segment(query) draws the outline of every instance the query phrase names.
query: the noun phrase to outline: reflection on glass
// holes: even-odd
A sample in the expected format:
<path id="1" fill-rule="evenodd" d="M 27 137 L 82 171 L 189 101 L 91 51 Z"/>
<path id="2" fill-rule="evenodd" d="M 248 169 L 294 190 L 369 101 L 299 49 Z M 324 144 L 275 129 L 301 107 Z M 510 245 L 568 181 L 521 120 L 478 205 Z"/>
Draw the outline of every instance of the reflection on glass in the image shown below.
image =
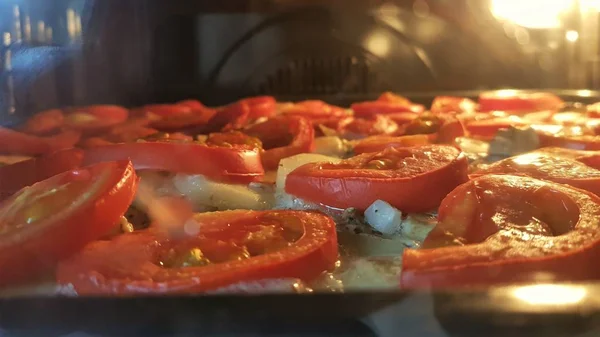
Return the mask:
<path id="1" fill-rule="evenodd" d="M 492 13 L 496 18 L 510 21 L 520 26 L 528 28 L 556 28 L 561 26 L 560 16 L 572 6 L 573 0 L 529 0 L 525 1 L 519 0 L 493 0 L 491 8 Z"/>
<path id="2" fill-rule="evenodd" d="M 586 289 L 580 286 L 549 284 L 540 284 L 536 285 L 532 285 L 519 287 L 513 291 L 513 296 L 522 301 L 532 305 L 564 305 L 577 303 L 583 300 L 587 293 Z"/>
<path id="3" fill-rule="evenodd" d="M 376 55 L 382 57 L 386 56 L 388 54 L 390 47 L 390 42 L 388 37 L 380 33 L 375 32 L 368 37 L 366 41 L 367 48 Z"/>

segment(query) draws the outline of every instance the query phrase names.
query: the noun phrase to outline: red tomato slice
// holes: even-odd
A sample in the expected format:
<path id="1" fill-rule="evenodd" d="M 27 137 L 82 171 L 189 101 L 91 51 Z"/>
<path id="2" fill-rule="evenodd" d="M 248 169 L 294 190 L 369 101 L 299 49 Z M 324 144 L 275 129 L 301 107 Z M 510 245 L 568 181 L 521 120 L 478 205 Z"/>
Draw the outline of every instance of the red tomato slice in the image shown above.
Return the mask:
<path id="1" fill-rule="evenodd" d="M 600 102 L 596 102 L 598 103 L 591 104 L 587 106 L 587 108 L 588 116 L 592 118 L 600 118 Z"/>
<path id="2" fill-rule="evenodd" d="M 431 134 L 435 134 L 435 142 L 453 144 L 456 138 L 465 136 L 467 132 L 462 122 L 452 115 L 442 114 L 435 114 L 425 113 L 402 127 L 399 134 L 404 135 Z"/>
<path id="3" fill-rule="evenodd" d="M 216 112 L 209 121 L 206 130 L 210 132 L 227 131 L 239 129 L 247 125 L 250 117 L 250 108 L 247 102 L 243 101 L 240 101 L 218 109 L 217 108 Z"/>
<path id="4" fill-rule="evenodd" d="M 201 225 L 199 234 L 173 241 L 148 230 L 119 236 L 111 241 L 100 241 L 90 244 L 79 254 L 61 263 L 56 271 L 59 284 L 72 286 L 79 295 L 107 294 L 122 295 L 141 293 L 199 293 L 240 282 L 272 278 L 299 278 L 303 280 L 311 280 L 335 266 L 338 256 L 335 224 L 331 218 L 318 213 L 291 211 L 236 211 L 195 214 L 195 220 Z"/>
<path id="5" fill-rule="evenodd" d="M 465 127 L 469 133 L 473 136 L 489 139 L 493 138 L 500 129 L 506 129 L 512 126 L 523 126 L 528 125 L 523 120 L 516 116 L 509 116 L 511 117 L 494 118 L 467 122 Z"/>
<path id="6" fill-rule="evenodd" d="M 467 135 L 466 128 L 460 120 L 452 118 L 446 118 L 442 123 L 436 135 L 436 142 L 442 144 L 454 144 L 456 139 Z"/>
<path id="7" fill-rule="evenodd" d="M 354 116 L 360 117 L 369 118 L 379 114 L 389 114 L 394 113 L 407 112 L 420 113 L 424 111 L 424 106 L 417 104 L 410 103 L 410 104 L 382 101 L 368 101 L 366 102 L 361 102 L 352 104 L 351 108 L 354 112 Z"/>
<path id="8" fill-rule="evenodd" d="M 432 103 L 430 111 L 433 113 L 474 113 L 477 108 L 477 104 L 473 101 L 467 98 L 460 97 L 446 96 L 439 96 L 435 97 Z"/>
<path id="9" fill-rule="evenodd" d="M 555 156 L 576 160 L 577 161 L 591 167 L 595 169 L 600 169 L 600 151 L 586 151 L 555 147 L 546 147 L 538 150 L 535 152 L 540 152 Z"/>
<path id="10" fill-rule="evenodd" d="M 98 146 L 111 145 L 116 144 L 113 142 L 109 141 L 104 138 L 100 137 L 92 137 L 81 140 L 78 144 L 78 147 L 84 148 L 84 149 Z"/>
<path id="11" fill-rule="evenodd" d="M 600 136 L 591 136 L 587 135 L 577 136 L 564 136 L 552 135 L 542 132 L 538 132 L 541 147 L 562 147 L 577 150 L 600 150 Z"/>
<path id="12" fill-rule="evenodd" d="M 0 284 L 4 285 L 29 279 L 47 271 L 59 261 L 77 252 L 91 241 L 98 239 L 112 230 L 129 206 L 135 194 L 137 178 L 130 163 L 125 161 L 99 164 L 62 173 L 23 189 L 0 204 L 0 211 L 3 227 L 2 242 L 0 250 L 0 267 L 3 271 L 0 276 Z"/>
<path id="13" fill-rule="evenodd" d="M 249 119 L 257 119 L 263 117 L 273 117 L 276 113 L 276 100 L 271 96 L 259 96 L 247 98 L 243 100 L 249 107 Z"/>
<path id="14" fill-rule="evenodd" d="M 80 166 L 83 160 L 83 151 L 78 149 L 68 149 L 43 156 L 0 167 L 0 200 L 3 200 L 25 187 L 32 185 L 35 183 L 49 178 L 60 173 L 74 169 Z"/>
<path id="15" fill-rule="evenodd" d="M 390 147 L 408 147 L 431 144 L 435 142 L 435 135 L 419 135 L 397 136 L 387 136 L 372 136 L 360 140 L 354 145 L 353 150 L 354 154 L 359 154 L 371 152 L 378 152 Z"/>
<path id="16" fill-rule="evenodd" d="M 338 164 L 313 163 L 304 165 L 291 172 L 287 177 L 285 189 L 288 193 L 311 202 L 343 209 L 350 207 L 364 210 L 375 201 L 379 199 L 384 200 L 404 212 L 422 212 L 434 210 L 444 197 L 457 186 L 468 180 L 467 174 L 468 164 L 466 157 L 455 147 L 440 145 L 427 145 L 418 147 L 404 148 L 388 148 L 380 152 L 362 154 L 342 161 Z"/>
<path id="17" fill-rule="evenodd" d="M 244 183 L 260 180 L 264 174 L 264 170 L 260 160 L 259 150 L 249 150 L 244 148 L 208 146 L 204 144 L 189 142 L 137 142 L 93 147 L 85 150 L 84 163 L 89 165 L 94 163 L 130 159 L 136 169 L 149 169 L 191 174 L 202 174 L 213 180 Z"/>
<path id="18" fill-rule="evenodd" d="M 97 105 L 91 106 L 70 109 L 69 113 L 65 116 L 65 125 L 70 128 L 81 131 L 85 133 L 93 133 L 106 130 L 109 128 L 124 122 L 127 120 L 129 114 L 128 110 L 122 107 L 113 105 Z"/>
<path id="19" fill-rule="evenodd" d="M 555 151 L 541 150 L 527 153 L 504 159 L 491 164 L 482 169 L 475 171 L 470 177 L 475 178 L 483 175 L 500 174 L 520 175 L 569 185 L 589 191 L 600 196 L 600 170 L 589 166 L 576 159 L 575 154 L 570 154 L 567 156 Z M 579 156 L 586 157 L 586 151 L 582 151 Z M 588 161 L 591 156 L 587 155 Z"/>
<path id="20" fill-rule="evenodd" d="M 262 161 L 263 165 L 266 170 L 276 169 L 281 159 L 302 153 L 314 151 L 314 130 L 310 121 L 302 117 L 292 116 L 280 116 L 268 120 L 262 123 L 256 124 L 246 128 L 244 132 L 251 136 L 260 139 L 265 150 L 262 154 Z"/>
<path id="21" fill-rule="evenodd" d="M 206 144 L 224 147 L 230 147 L 234 146 L 239 147 L 250 149 L 262 149 L 262 143 L 259 138 L 252 137 L 244 133 L 237 131 L 230 131 L 232 132 L 218 133 L 212 133 L 207 136 Z"/>
<path id="22" fill-rule="evenodd" d="M 401 104 L 408 105 L 412 103 L 410 100 L 405 97 L 398 95 L 388 91 L 383 93 L 378 97 L 377 101 L 383 102 L 396 103 Z"/>
<path id="23" fill-rule="evenodd" d="M 400 112 L 398 113 L 394 113 L 386 114 L 386 117 L 388 117 L 399 125 L 403 125 L 409 123 L 419 117 L 419 114 L 412 112 Z"/>
<path id="24" fill-rule="evenodd" d="M 206 109 L 208 108 L 199 101 L 194 99 L 188 99 L 190 100 L 185 100 L 177 102 L 175 105 L 188 107 L 189 108 L 192 110 L 201 110 Z"/>
<path id="25" fill-rule="evenodd" d="M 9 129 L 0 127 L 0 153 L 11 154 L 29 155 L 33 156 L 51 152 L 58 150 L 72 147 L 79 141 L 81 134 L 77 131 L 68 131 L 49 137 L 39 137 L 22 133 Z"/>
<path id="26" fill-rule="evenodd" d="M 358 139 L 375 135 L 387 135 L 395 133 L 398 129 L 398 125 L 386 115 L 377 115 L 372 118 L 367 119 L 365 118 L 354 118 L 343 126 L 342 133 L 342 137 L 348 139 Z"/>
<path id="27" fill-rule="evenodd" d="M 512 90 L 501 90 L 495 91 L 485 92 L 479 95 L 479 111 L 491 111 L 495 110 L 506 111 L 530 111 L 553 110 L 558 110 L 565 104 L 562 100 L 554 94 L 541 92 L 535 92 L 531 93 Z"/>
<path id="28" fill-rule="evenodd" d="M 322 120 L 332 118 L 340 118 L 348 116 L 347 112 L 342 108 L 332 105 L 320 100 L 306 100 L 286 106 L 283 110 L 283 114 L 301 116 L 313 120 Z"/>
<path id="29" fill-rule="evenodd" d="M 22 132 L 29 134 L 38 135 L 45 135 L 50 134 L 57 131 L 63 126 L 64 122 L 64 115 L 61 109 L 52 109 L 44 111 L 38 113 L 28 119 L 22 129 Z"/>
<path id="30" fill-rule="evenodd" d="M 148 105 L 137 109 L 136 113 L 150 120 L 150 126 L 158 130 L 169 131 L 187 128 L 203 126 L 212 118 L 215 113 L 214 110 L 203 106 L 199 101 L 191 100 L 183 101 L 176 104 L 160 104 Z"/>
<path id="31" fill-rule="evenodd" d="M 473 286 L 486 286 L 505 283 L 538 282 L 542 274 L 546 282 L 558 282 L 600 279 L 600 271 L 596 266 L 600 253 L 600 233 L 598 220 L 600 216 L 600 199 L 591 193 L 568 186 L 539 180 L 528 177 L 486 175 L 460 186 L 447 196 L 440 206 L 437 225 L 424 242 L 424 249 L 408 249 L 404 251 L 401 285 L 408 288 L 443 288 Z"/>

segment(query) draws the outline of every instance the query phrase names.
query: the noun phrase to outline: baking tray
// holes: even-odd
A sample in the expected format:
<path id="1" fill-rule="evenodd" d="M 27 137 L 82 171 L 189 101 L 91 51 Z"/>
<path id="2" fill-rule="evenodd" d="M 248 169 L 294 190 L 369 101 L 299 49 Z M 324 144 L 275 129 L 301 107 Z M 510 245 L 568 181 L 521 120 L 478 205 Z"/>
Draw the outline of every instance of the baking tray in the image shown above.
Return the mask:
<path id="1" fill-rule="evenodd" d="M 0 336 L 61 336 L 75 332 L 85 332 L 97 336 L 194 336 L 198 335 L 221 336 L 476 336 L 544 336 L 600 336 L 600 283 L 565 285 L 582 289 L 584 296 L 577 301 L 567 304 L 546 303 L 528 304 L 514 296 L 515 287 L 500 287 L 483 290 L 434 292 L 381 291 L 337 293 L 245 295 L 145 296 L 109 298 L 89 297 L 28 297 L 0 299 Z M 600 92 L 587 90 L 544 90 L 555 93 L 569 102 L 593 103 L 600 100 Z M 480 91 L 462 92 L 403 93 L 414 102 L 429 104 L 434 96 L 445 95 L 476 98 Z M 340 96 L 310 97 L 342 105 L 357 101 L 373 99 L 377 96 Z M 291 97 L 278 97 L 279 100 L 299 100 Z"/>

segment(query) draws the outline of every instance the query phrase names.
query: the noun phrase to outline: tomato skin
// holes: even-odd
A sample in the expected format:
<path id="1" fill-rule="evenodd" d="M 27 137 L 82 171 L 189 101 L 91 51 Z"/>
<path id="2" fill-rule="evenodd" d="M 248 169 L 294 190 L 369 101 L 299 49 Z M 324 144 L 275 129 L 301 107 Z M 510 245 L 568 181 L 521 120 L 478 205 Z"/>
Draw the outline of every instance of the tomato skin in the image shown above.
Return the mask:
<path id="1" fill-rule="evenodd" d="M 420 113 L 424 111 L 424 107 L 422 105 L 409 103 L 409 104 L 400 103 L 383 101 L 367 101 L 352 104 L 351 108 L 354 112 L 355 116 L 358 117 L 369 118 L 379 114 L 383 114 L 383 115 L 395 113 L 407 112 Z"/>
<path id="2" fill-rule="evenodd" d="M 187 99 L 189 100 L 185 100 L 177 102 L 175 105 L 180 106 L 184 106 L 189 108 L 192 110 L 201 110 L 206 109 L 208 108 L 199 101 L 194 99 Z"/>
<path id="3" fill-rule="evenodd" d="M 456 139 L 456 138 L 465 136 L 467 133 L 466 129 L 462 122 L 458 119 L 453 118 L 449 118 L 444 120 L 438 131 L 436 135 L 436 142 L 443 144 L 454 144 Z"/>
<path id="4" fill-rule="evenodd" d="M 39 112 L 34 115 L 27 120 L 22 128 L 22 132 L 29 134 L 41 136 L 45 135 L 50 134 L 58 130 L 63 126 L 64 122 L 64 115 L 62 110 L 58 109 L 53 109 Z"/>
<path id="5" fill-rule="evenodd" d="M 510 117 L 493 118 L 489 119 L 479 120 L 468 122 L 465 124 L 466 129 L 470 135 L 475 136 L 486 139 L 492 139 L 500 129 L 506 129 L 512 126 L 524 126 L 528 124 L 519 118 L 515 116 Z"/>
<path id="6" fill-rule="evenodd" d="M 591 193 L 568 186 L 529 178 L 506 175 L 487 175 L 460 186 L 447 196 L 440 207 L 437 226 L 429 235 L 424 244 L 427 249 L 408 249 L 404 251 L 401 284 L 403 288 L 450 288 L 518 283 L 539 282 L 539 275 L 552 276 L 551 282 L 598 280 L 600 274 L 594 266 L 600 255 L 600 234 L 597 220 L 600 215 L 600 199 Z M 522 235 L 525 231 L 540 230 L 527 225 L 531 219 L 538 219 L 540 223 L 547 224 L 552 234 Z"/>
<path id="7" fill-rule="evenodd" d="M 173 104 L 152 104 L 141 107 L 134 110 L 133 115 L 138 116 L 138 119 L 147 120 L 152 128 L 163 131 L 169 131 L 205 126 L 215 113 L 213 109 L 206 107 L 197 100 L 186 100 Z"/>
<path id="8" fill-rule="evenodd" d="M 6 128 L 0 127 L 0 153 L 11 154 L 29 155 L 33 156 L 51 152 L 58 150 L 72 147 L 79 141 L 81 134 L 77 131 L 66 131 L 50 137 L 39 137 L 26 134 Z"/>
<path id="9" fill-rule="evenodd" d="M 475 178 L 485 175 L 496 174 L 506 174 L 524 176 L 565 184 L 591 192 L 600 196 L 600 172 L 597 168 L 591 167 L 587 164 L 598 164 L 598 156 L 589 155 L 586 151 L 573 151 L 567 155 L 552 149 L 545 149 L 534 151 L 501 160 L 493 163 L 480 170 L 475 171 L 470 177 Z"/>
<path id="10" fill-rule="evenodd" d="M 430 110 L 433 113 L 474 113 L 478 105 L 473 101 L 467 98 L 462 97 L 444 96 L 436 96 L 433 101 Z"/>
<path id="11" fill-rule="evenodd" d="M 50 154 L 9 165 L 0 167 L 0 200 L 4 200 L 23 188 L 61 173 L 67 171 L 80 167 L 83 160 L 83 151 L 78 149 L 69 149 L 56 152 Z"/>
<path id="12" fill-rule="evenodd" d="M 258 124 L 253 125 L 245 129 L 245 133 L 261 140 L 265 149 L 261 156 L 264 168 L 268 170 L 277 168 L 280 160 L 297 154 L 314 151 L 315 146 L 314 141 L 315 136 L 312 124 L 308 119 L 302 117 L 292 116 L 279 116 Z M 286 143 L 286 136 L 291 136 L 291 140 Z M 280 142 L 283 138 L 284 142 Z"/>
<path id="13" fill-rule="evenodd" d="M 376 101 L 392 103 L 404 104 L 407 105 L 411 103 L 411 101 L 405 97 L 395 94 L 391 92 L 388 91 L 381 94 Z"/>
<path id="14" fill-rule="evenodd" d="M 600 136 L 589 136 L 585 135 L 581 136 L 556 136 L 545 133 L 538 132 L 541 147 L 562 147 L 577 150 L 600 150 Z"/>
<path id="15" fill-rule="evenodd" d="M 404 125 L 411 122 L 412 121 L 419 117 L 419 114 L 412 112 L 400 112 L 398 113 L 394 113 L 386 114 L 386 116 L 390 118 L 392 120 L 399 125 Z"/>
<path id="16" fill-rule="evenodd" d="M 396 136 L 387 136 L 383 135 L 381 136 L 371 136 L 360 140 L 354 145 L 353 150 L 354 154 L 359 154 L 371 152 L 378 152 L 390 147 L 407 147 L 431 144 L 433 144 L 435 140 L 435 135 L 418 135 Z"/>
<path id="17" fill-rule="evenodd" d="M 119 236 L 111 241 L 100 241 L 90 244 L 79 254 L 61 263 L 57 270 L 57 282 L 63 285 L 72 285 L 79 295 L 122 295 L 152 293 L 196 293 L 208 291 L 240 282 L 272 278 L 299 278 L 303 280 L 312 280 L 326 270 L 334 267 L 338 257 L 335 224 L 331 218 L 318 213 L 291 211 L 236 211 L 205 213 L 196 215 L 195 220 L 202 225 L 203 230 L 195 237 L 184 238 L 179 241 L 171 241 L 149 230 L 141 231 Z M 188 247 L 198 247 L 202 249 L 212 241 L 238 242 L 250 229 L 269 219 L 270 214 L 278 214 L 286 218 L 298 219 L 304 226 L 304 235 L 289 246 L 274 252 L 251 257 L 240 261 L 232 260 L 195 267 L 163 267 L 158 264 L 157 258 L 163 249 L 170 247 L 177 249 Z"/>
<path id="18" fill-rule="evenodd" d="M 69 109 L 68 113 L 65 118 L 64 123 L 66 127 L 86 133 L 96 133 L 106 130 L 127 120 L 129 113 L 127 109 L 120 106 L 112 105 L 95 105 L 85 107 Z M 76 116 L 81 114 L 86 115 L 92 120 L 79 120 Z"/>
<path id="19" fill-rule="evenodd" d="M 333 105 L 327 104 L 326 102 L 319 100 L 305 100 L 289 105 L 283 109 L 283 114 L 288 115 L 292 115 L 304 117 L 313 120 L 319 119 L 340 118 L 348 116 L 348 115 L 344 109 Z"/>
<path id="20" fill-rule="evenodd" d="M 502 91 L 483 92 L 479 97 L 479 111 L 492 111 L 497 110 L 502 111 L 529 112 L 545 110 L 558 110 L 565 104 L 560 98 L 553 94 L 541 92 L 537 92 L 531 93 L 515 91 Z"/>
<path id="21" fill-rule="evenodd" d="M 465 156 L 455 147 L 441 145 L 427 145 L 418 147 L 402 148 L 389 148 L 377 153 L 367 153 L 353 157 L 336 164 L 313 163 L 304 165 L 291 172 L 286 179 L 285 190 L 288 193 L 308 201 L 342 209 L 353 207 L 363 211 L 375 201 L 379 199 L 384 200 L 404 212 L 424 212 L 434 210 L 444 197 L 457 186 L 467 181 L 468 162 Z M 414 171 L 398 169 L 379 169 L 357 168 L 377 158 L 392 158 L 396 156 L 403 159 L 407 168 L 422 170 Z"/>
<path id="22" fill-rule="evenodd" d="M 1 203 L 0 207 L 3 211 L 3 227 L 20 222 L 6 216 L 7 207 L 16 207 L 24 202 L 16 200 L 23 197 L 22 193 L 28 193 L 29 197 L 45 193 L 56 187 L 72 181 L 83 181 L 87 186 L 87 194 L 72 194 L 72 204 L 64 208 L 52 209 L 54 215 L 41 218 L 28 226 L 13 228 L 3 234 L 0 251 L 0 267 L 3 271 L 0 276 L 0 285 L 15 283 L 34 278 L 52 268 L 61 260 L 77 252 L 89 242 L 98 239 L 110 231 L 119 221 L 121 215 L 126 211 L 134 196 L 137 182 L 134 170 L 129 161 L 105 163 L 61 173 L 46 180 L 37 183 Z"/>
<path id="23" fill-rule="evenodd" d="M 209 121 L 206 130 L 208 132 L 230 131 L 242 128 L 248 123 L 250 116 L 250 107 L 246 101 L 240 101 L 215 110 L 216 112 Z"/>
<path id="24" fill-rule="evenodd" d="M 353 118 L 343 125 L 342 134 L 342 138 L 353 139 L 360 139 L 368 136 L 381 135 L 389 135 L 395 133 L 398 129 L 398 125 L 386 115 L 377 115 L 372 118 Z"/>
<path id="25" fill-rule="evenodd" d="M 273 117 L 276 113 L 276 100 L 271 96 L 259 96 L 255 97 L 250 97 L 243 100 L 249 107 L 249 119 L 257 119 L 262 117 L 266 117 L 268 118 Z"/>
<path id="26" fill-rule="evenodd" d="M 201 174 L 218 181 L 245 183 L 260 180 L 264 174 L 264 170 L 260 160 L 259 150 L 254 150 L 208 146 L 202 144 L 185 142 L 138 142 L 98 146 L 86 149 L 84 160 L 85 165 L 103 162 L 130 159 L 136 169 L 150 169 L 191 174 Z"/>

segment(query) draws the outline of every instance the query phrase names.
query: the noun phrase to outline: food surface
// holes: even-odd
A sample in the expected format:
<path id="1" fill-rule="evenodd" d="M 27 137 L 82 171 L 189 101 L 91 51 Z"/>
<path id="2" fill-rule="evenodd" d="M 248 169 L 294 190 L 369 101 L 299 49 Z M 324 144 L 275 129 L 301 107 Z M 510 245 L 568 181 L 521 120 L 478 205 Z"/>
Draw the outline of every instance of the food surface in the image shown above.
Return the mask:
<path id="1" fill-rule="evenodd" d="M 149 293 L 240 293 L 338 291 L 373 289 L 486 287 L 497 284 L 598 280 L 600 276 L 593 264 L 600 256 L 600 122 L 597 105 L 571 112 L 560 98 L 548 93 L 484 92 L 476 100 L 460 97 L 436 97 L 429 108 L 387 91 L 373 101 L 356 102 L 346 109 L 322 101 L 280 102 L 269 96 L 245 98 L 222 107 L 208 107 L 196 100 L 128 108 L 108 104 L 41 111 L 16 129 L 0 128 L 0 251 L 0 295 L 11 296 L 38 294 L 122 296 Z"/>

